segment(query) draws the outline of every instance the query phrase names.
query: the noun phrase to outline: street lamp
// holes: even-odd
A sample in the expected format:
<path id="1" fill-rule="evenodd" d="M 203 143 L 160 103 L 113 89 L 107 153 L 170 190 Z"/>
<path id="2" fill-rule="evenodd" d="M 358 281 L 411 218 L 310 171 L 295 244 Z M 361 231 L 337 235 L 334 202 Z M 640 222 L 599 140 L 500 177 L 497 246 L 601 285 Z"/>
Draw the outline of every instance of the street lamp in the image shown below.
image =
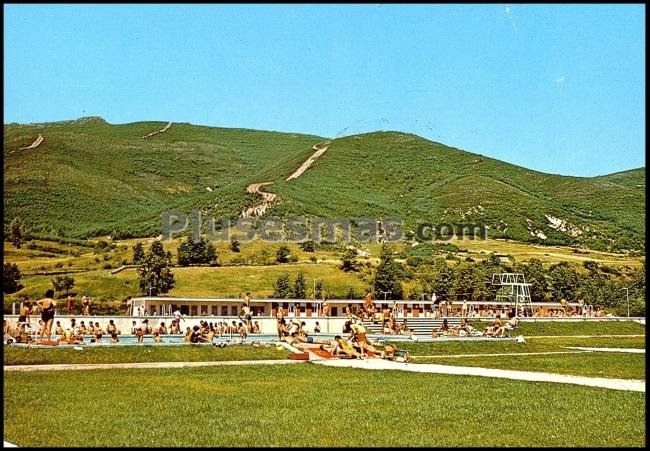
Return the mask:
<path id="1" fill-rule="evenodd" d="M 392 292 L 391 290 L 387 291 L 379 290 L 384 296 L 384 300 L 386 303 L 387 298 L 387 294 L 391 294 Z M 397 307 L 396 302 L 394 302 L 393 307 L 393 317 L 396 318 L 397 318 L 397 314 L 396 309 Z"/>
<path id="2" fill-rule="evenodd" d="M 627 308 L 627 316 L 629 319 L 630 315 L 629 298 L 629 288 L 627 287 L 622 288 L 625 290 L 626 290 L 626 294 Z"/>

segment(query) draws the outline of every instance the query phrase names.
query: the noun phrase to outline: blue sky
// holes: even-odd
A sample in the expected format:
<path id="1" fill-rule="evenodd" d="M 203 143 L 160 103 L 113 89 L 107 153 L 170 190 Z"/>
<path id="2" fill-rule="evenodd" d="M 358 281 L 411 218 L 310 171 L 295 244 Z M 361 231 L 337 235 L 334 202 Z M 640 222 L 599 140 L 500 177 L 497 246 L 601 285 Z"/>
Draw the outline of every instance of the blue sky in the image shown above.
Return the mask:
<path id="1" fill-rule="evenodd" d="M 47 122 L 96 115 L 112 123 L 152 120 L 308 133 L 333 137 L 378 130 L 397 130 L 411 132 L 442 143 L 548 173 L 583 176 L 598 175 L 645 166 L 645 5 L 120 5 L 4 5 L 4 122 Z"/>

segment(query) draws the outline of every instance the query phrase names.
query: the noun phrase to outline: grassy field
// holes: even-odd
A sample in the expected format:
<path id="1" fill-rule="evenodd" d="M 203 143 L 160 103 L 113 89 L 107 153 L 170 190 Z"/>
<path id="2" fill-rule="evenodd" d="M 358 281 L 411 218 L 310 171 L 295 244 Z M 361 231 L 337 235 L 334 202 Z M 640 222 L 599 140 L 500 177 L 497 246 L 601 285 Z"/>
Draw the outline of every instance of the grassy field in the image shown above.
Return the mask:
<path id="1" fill-rule="evenodd" d="M 69 348 L 45 349 L 5 346 L 3 356 L 3 365 L 29 365 L 107 363 L 158 362 L 185 362 L 286 359 L 289 353 L 285 348 L 278 349 L 274 346 L 268 346 L 256 348 L 248 346 L 230 346 L 223 348 L 202 345 L 166 346 L 143 345 L 137 346 L 93 347 L 85 346 L 82 352 Z"/>
<path id="2" fill-rule="evenodd" d="M 559 322 L 549 321 L 538 321 L 534 322 L 524 322 L 520 324 L 520 329 L 518 333 L 527 336 L 564 336 L 587 335 L 626 335 L 645 334 L 645 326 L 641 324 L 631 321 L 609 321 L 605 322 L 597 321 Z"/>
<path id="3" fill-rule="evenodd" d="M 603 377 L 629 379 L 645 379 L 645 354 L 596 352 L 575 354 L 516 355 L 522 353 L 545 353 L 574 352 L 571 347 L 645 348 L 645 337 L 623 338 L 571 338 L 567 337 L 562 339 L 544 338 L 527 339 L 527 343 L 521 344 L 512 341 L 502 342 L 496 340 L 492 342 L 458 343 L 399 343 L 398 346 L 411 352 L 416 363 L 428 363 L 519 370 L 548 372 L 581 376 Z M 487 354 L 503 354 L 493 356 Z"/>
<path id="4" fill-rule="evenodd" d="M 610 266 L 621 266 L 640 267 L 645 260 L 645 256 L 631 257 L 626 254 L 596 251 L 587 249 L 579 249 L 574 247 L 541 245 L 501 239 L 475 240 L 463 239 L 461 240 L 449 240 L 448 243 L 453 244 L 461 248 L 467 249 L 468 253 L 474 258 L 479 259 L 476 254 L 485 255 L 493 252 L 497 254 L 512 256 L 518 261 L 523 262 L 533 259 L 538 259 L 545 264 L 552 264 L 564 261 L 581 264 L 587 260 Z"/>
<path id="5" fill-rule="evenodd" d="M 6 372 L 4 376 L 4 439 L 21 446 L 220 446 L 232 447 L 276 446 L 299 447 L 330 446 L 461 446 L 476 447 L 499 446 L 588 446 L 645 446 L 645 394 L 571 385 L 432 374 L 323 367 L 309 363 L 289 366 L 219 367 L 195 369 L 149 369 L 34 372 L 26 373 Z M 547 352 L 566 351 L 565 346 L 618 347 L 645 348 L 644 326 L 630 322 L 600 323 L 597 331 L 591 323 L 578 323 L 567 329 L 564 324 L 526 324 L 531 332 L 549 335 L 530 339 L 524 344 L 498 340 L 477 342 L 399 343 L 399 348 L 410 350 L 417 363 L 434 363 L 539 371 L 588 376 L 645 380 L 644 356 L 614 353 L 562 354 L 539 356 L 517 356 L 521 352 Z M 4 364 L 87 363 L 277 359 L 287 358 L 287 350 L 238 346 L 222 348 L 187 346 L 177 347 L 136 346 L 77 350 L 4 347 Z M 453 355 L 504 353 L 501 357 L 452 357 Z M 78 406 L 96 406 L 80 415 Z"/>
<path id="6" fill-rule="evenodd" d="M 368 371 L 301 364 L 288 367 L 245 367 L 157 370 L 111 370 L 71 372 L 6 373 L 4 383 L 4 439 L 22 446 L 225 446 L 231 447 L 273 446 L 300 447 L 327 446 L 471 446 L 645 446 L 645 394 L 568 385 L 401 372 Z M 92 406 L 80 415 L 79 406 Z"/>

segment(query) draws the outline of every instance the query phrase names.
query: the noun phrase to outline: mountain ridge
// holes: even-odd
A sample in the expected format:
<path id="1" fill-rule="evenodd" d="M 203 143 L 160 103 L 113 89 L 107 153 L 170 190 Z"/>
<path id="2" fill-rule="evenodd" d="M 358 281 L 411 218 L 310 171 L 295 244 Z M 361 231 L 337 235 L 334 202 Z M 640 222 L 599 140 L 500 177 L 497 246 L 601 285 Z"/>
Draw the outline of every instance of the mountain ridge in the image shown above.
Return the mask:
<path id="1" fill-rule="evenodd" d="M 645 168 L 637 168 L 594 177 L 568 176 L 544 173 L 398 131 L 378 131 L 332 139 L 295 133 L 174 123 L 169 129 L 143 141 L 142 136 L 159 129 L 169 121 L 146 121 L 113 125 L 96 116 L 69 121 L 38 124 L 38 131 L 45 139 L 36 149 L 16 151 L 34 141 L 33 125 L 10 124 L 5 126 L 5 227 L 16 216 L 23 218 L 34 231 L 78 237 L 112 234 L 124 237 L 154 235 L 160 226 L 160 210 L 179 209 L 186 212 L 199 207 L 207 215 L 233 218 L 257 202 L 246 190 L 248 184 L 274 182 L 267 190 L 279 196 L 266 215 L 277 216 L 302 215 L 327 217 L 394 216 L 402 218 L 408 229 L 420 222 L 483 221 L 495 237 L 554 244 L 580 245 L 603 250 L 643 249 L 645 241 Z M 298 179 L 283 180 L 313 154 L 312 147 L 327 142 L 328 149 Z"/>

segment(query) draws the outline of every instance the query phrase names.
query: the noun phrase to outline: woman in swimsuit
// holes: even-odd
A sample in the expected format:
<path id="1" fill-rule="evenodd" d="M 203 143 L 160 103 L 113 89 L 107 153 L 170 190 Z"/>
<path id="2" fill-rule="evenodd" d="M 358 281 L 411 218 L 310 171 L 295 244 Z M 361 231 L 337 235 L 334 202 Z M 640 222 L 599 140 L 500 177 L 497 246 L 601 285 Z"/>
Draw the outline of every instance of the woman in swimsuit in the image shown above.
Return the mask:
<path id="1" fill-rule="evenodd" d="M 41 338 L 42 340 L 47 333 L 47 338 L 49 341 L 51 334 L 51 330 L 54 319 L 55 312 L 56 302 L 53 298 L 54 294 L 54 290 L 48 289 L 45 294 L 45 298 L 37 301 L 37 305 L 41 308 L 41 318 L 44 324 L 44 326 L 41 332 Z"/>
<path id="2" fill-rule="evenodd" d="M 284 319 L 284 312 L 281 304 L 278 304 L 278 308 L 276 314 L 277 325 L 277 329 L 280 341 L 283 337 L 282 329 L 285 322 Z"/>

